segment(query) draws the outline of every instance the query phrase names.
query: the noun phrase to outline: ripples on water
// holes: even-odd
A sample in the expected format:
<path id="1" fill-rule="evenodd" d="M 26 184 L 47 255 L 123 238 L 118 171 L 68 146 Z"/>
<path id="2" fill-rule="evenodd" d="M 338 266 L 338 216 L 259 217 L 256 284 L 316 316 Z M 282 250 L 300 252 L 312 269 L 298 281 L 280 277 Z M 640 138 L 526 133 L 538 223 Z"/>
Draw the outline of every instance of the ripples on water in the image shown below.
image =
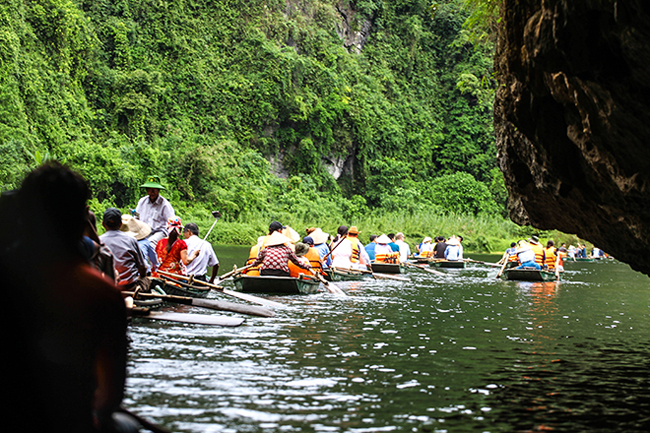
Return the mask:
<path id="1" fill-rule="evenodd" d="M 176 432 L 280 432 L 533 431 L 647 431 L 650 426 L 650 392 L 648 388 L 648 358 L 649 304 L 647 300 L 648 278 L 617 262 L 568 264 L 562 283 L 523 283 L 495 280 L 497 270 L 476 264 L 466 269 L 445 271 L 446 277 L 409 270 L 410 283 L 385 279 L 337 284 L 351 296 L 345 298 L 326 295 L 274 297 L 288 306 L 272 318 L 249 317 L 240 328 L 222 328 L 154 322 L 138 322 L 131 327 L 132 348 L 125 406 Z M 204 315 L 212 312 L 184 306 L 180 310 Z"/>

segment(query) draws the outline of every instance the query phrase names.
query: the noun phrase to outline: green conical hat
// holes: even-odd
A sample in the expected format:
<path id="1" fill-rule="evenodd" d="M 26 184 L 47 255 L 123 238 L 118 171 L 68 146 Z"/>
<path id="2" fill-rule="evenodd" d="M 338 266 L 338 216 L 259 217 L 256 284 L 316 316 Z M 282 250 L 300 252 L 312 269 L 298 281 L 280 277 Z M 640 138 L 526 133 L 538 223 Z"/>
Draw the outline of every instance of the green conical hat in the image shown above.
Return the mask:
<path id="1" fill-rule="evenodd" d="M 160 177 L 156 175 L 152 175 L 147 178 L 146 184 L 145 182 L 141 187 L 146 188 L 166 189 L 161 185 L 160 181 Z"/>

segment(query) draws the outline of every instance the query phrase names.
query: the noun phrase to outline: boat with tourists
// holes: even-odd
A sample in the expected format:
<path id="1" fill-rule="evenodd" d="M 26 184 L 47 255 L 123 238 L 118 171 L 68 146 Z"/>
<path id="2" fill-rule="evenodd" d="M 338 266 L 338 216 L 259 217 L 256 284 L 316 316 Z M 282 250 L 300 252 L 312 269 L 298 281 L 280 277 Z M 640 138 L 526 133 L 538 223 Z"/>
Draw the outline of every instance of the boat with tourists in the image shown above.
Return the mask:
<path id="1" fill-rule="evenodd" d="M 372 261 L 371 266 L 372 272 L 374 273 L 397 274 L 404 273 L 404 266 L 398 263 L 373 262 Z"/>
<path id="2" fill-rule="evenodd" d="M 280 294 L 313 294 L 321 292 L 320 281 L 313 277 L 303 274 L 301 274 L 298 278 L 281 276 L 259 276 L 239 275 L 234 277 L 234 283 L 237 289 L 242 292 L 247 293 Z"/>

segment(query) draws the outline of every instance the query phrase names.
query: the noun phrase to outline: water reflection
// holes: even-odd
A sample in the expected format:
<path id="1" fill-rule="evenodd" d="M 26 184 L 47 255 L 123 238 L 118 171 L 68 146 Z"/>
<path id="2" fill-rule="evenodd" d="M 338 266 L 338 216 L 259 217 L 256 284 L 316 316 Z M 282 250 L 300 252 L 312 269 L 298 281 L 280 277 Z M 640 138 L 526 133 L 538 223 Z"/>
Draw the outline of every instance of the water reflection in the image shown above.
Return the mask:
<path id="1" fill-rule="evenodd" d="M 177 431 L 276 432 L 476 431 L 518 431 L 554 429 L 561 431 L 642 431 L 650 415 L 647 371 L 648 355 L 646 336 L 650 328 L 646 277 L 641 278 L 623 264 L 586 264 L 568 270 L 560 283 L 527 283 L 496 280 L 496 269 L 474 265 L 439 276 L 417 271 L 408 274 L 410 281 L 372 280 L 336 283 L 351 295 L 345 299 L 327 294 L 273 298 L 290 306 L 271 318 L 248 318 L 244 327 L 228 329 L 143 322 L 132 328 L 133 354 L 130 369 L 127 406 Z"/>

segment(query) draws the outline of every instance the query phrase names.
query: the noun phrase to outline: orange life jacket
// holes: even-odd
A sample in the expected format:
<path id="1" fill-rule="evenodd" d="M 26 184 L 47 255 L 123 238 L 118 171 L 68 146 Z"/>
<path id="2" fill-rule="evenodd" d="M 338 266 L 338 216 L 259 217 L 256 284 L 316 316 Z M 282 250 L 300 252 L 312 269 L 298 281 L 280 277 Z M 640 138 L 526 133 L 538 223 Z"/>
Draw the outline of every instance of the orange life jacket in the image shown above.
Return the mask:
<path id="1" fill-rule="evenodd" d="M 257 244 L 252 247 L 251 248 L 249 252 L 249 257 L 245 265 L 249 265 L 253 263 L 257 258 L 259 252 L 259 248 Z M 250 268 L 243 271 L 242 273 L 249 276 L 259 276 L 260 274 L 259 270 L 259 266 L 251 268 Z"/>
<path id="2" fill-rule="evenodd" d="M 348 235 L 348 239 L 350 240 L 352 248 L 352 254 L 349 260 L 353 263 L 359 263 L 360 261 L 360 251 L 359 242 L 357 238 L 353 236 Z"/>
<path id="3" fill-rule="evenodd" d="M 545 260 L 544 264 L 546 264 L 547 265 L 549 269 L 554 269 L 557 258 L 557 248 L 553 247 L 548 247 L 550 248 L 545 249 Z"/>
<path id="4" fill-rule="evenodd" d="M 398 252 L 391 252 L 393 253 L 381 254 L 376 254 L 375 258 L 375 262 L 386 263 L 398 263 L 399 261 L 400 253 Z"/>
<path id="5" fill-rule="evenodd" d="M 535 262 L 540 265 L 543 265 L 545 262 L 545 252 L 543 247 L 539 244 L 533 244 L 531 243 L 532 250 L 534 251 L 535 255 Z"/>

